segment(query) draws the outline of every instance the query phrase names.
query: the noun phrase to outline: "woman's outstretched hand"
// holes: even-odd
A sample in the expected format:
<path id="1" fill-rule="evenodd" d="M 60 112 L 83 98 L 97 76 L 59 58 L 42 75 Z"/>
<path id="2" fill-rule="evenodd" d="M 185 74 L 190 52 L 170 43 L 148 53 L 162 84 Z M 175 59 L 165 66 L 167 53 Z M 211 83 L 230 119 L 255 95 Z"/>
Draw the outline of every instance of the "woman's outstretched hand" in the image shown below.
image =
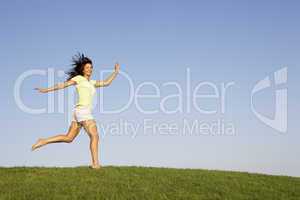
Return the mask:
<path id="1" fill-rule="evenodd" d="M 118 73 L 120 69 L 120 67 L 119 63 L 116 63 L 115 66 L 115 72 L 117 72 Z"/>
<path id="2" fill-rule="evenodd" d="M 34 88 L 34 89 L 39 91 L 41 93 L 47 93 L 48 92 L 47 89 L 41 88 Z"/>

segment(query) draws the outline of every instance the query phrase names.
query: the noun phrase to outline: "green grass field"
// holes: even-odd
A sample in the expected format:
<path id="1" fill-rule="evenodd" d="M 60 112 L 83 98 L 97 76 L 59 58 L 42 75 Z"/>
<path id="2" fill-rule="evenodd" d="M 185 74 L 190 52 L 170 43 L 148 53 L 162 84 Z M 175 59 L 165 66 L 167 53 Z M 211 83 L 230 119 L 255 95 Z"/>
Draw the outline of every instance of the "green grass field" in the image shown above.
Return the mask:
<path id="1" fill-rule="evenodd" d="M 58 200 L 63 199 L 85 199 L 89 200 L 96 199 L 120 199 L 137 200 L 152 199 L 156 200 L 161 199 L 222 199 L 222 200 L 249 199 L 273 200 L 278 199 L 286 200 L 291 199 L 300 200 L 300 178 L 280 176 L 272 176 L 266 175 L 235 172 L 212 171 L 206 170 L 159 168 L 145 167 L 120 167 L 106 166 L 99 170 L 93 170 L 84 166 L 85 167 L 67 168 L 25 167 L 0 168 L 0 199 L 16 199 L 20 200 L 25 199 L 32 200 L 39 199 L 43 200 L 52 199 Z"/>

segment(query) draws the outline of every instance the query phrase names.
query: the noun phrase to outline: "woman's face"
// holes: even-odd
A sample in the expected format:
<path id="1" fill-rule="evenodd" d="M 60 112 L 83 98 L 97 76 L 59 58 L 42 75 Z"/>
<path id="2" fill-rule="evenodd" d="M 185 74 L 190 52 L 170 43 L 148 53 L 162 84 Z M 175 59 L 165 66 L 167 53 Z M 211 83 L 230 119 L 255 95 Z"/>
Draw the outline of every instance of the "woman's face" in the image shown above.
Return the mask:
<path id="1" fill-rule="evenodd" d="M 88 63 L 86 64 L 85 65 L 83 70 L 83 74 L 85 75 L 90 76 L 92 75 L 93 68 L 92 64 Z"/>

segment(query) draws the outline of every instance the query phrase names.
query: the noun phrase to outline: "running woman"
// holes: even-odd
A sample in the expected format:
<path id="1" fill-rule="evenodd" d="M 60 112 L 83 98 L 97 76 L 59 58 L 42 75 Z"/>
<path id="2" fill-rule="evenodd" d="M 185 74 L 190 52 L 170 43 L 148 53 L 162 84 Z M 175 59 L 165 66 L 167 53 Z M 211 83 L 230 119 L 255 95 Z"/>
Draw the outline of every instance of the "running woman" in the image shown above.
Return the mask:
<path id="1" fill-rule="evenodd" d="M 120 67 L 116 62 L 114 71 L 107 79 L 103 80 L 93 80 L 91 79 L 93 68 L 92 60 L 82 54 L 78 54 L 72 58 L 72 64 L 73 68 L 67 73 L 69 75 L 68 79 L 64 82 L 56 84 L 52 87 L 46 88 L 36 88 L 34 89 L 41 93 L 45 93 L 65 88 L 72 85 L 76 85 L 78 100 L 73 110 L 72 121 L 66 134 L 61 134 L 50 137 L 45 139 L 39 138 L 36 143 L 32 146 L 31 150 L 33 151 L 36 149 L 46 145 L 50 143 L 58 143 L 60 142 L 71 143 L 79 133 L 82 127 L 87 133 L 90 139 L 90 149 L 92 161 L 92 165 L 90 167 L 94 169 L 99 169 L 101 168 L 98 157 L 99 135 L 97 129 L 96 122 L 92 114 L 92 105 L 93 99 L 95 92 L 95 88 L 100 87 L 104 87 L 110 85 L 117 75 L 119 73 Z"/>

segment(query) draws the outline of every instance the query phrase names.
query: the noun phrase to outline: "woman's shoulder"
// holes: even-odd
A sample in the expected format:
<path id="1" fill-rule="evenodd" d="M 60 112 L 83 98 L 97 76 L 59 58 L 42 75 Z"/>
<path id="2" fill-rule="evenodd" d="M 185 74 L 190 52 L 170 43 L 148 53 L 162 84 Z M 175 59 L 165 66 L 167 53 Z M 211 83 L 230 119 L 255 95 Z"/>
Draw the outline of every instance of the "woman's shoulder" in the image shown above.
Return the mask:
<path id="1" fill-rule="evenodd" d="M 85 80 L 85 78 L 81 75 L 77 75 L 72 78 L 70 79 L 78 83 L 79 82 L 83 80 Z"/>

